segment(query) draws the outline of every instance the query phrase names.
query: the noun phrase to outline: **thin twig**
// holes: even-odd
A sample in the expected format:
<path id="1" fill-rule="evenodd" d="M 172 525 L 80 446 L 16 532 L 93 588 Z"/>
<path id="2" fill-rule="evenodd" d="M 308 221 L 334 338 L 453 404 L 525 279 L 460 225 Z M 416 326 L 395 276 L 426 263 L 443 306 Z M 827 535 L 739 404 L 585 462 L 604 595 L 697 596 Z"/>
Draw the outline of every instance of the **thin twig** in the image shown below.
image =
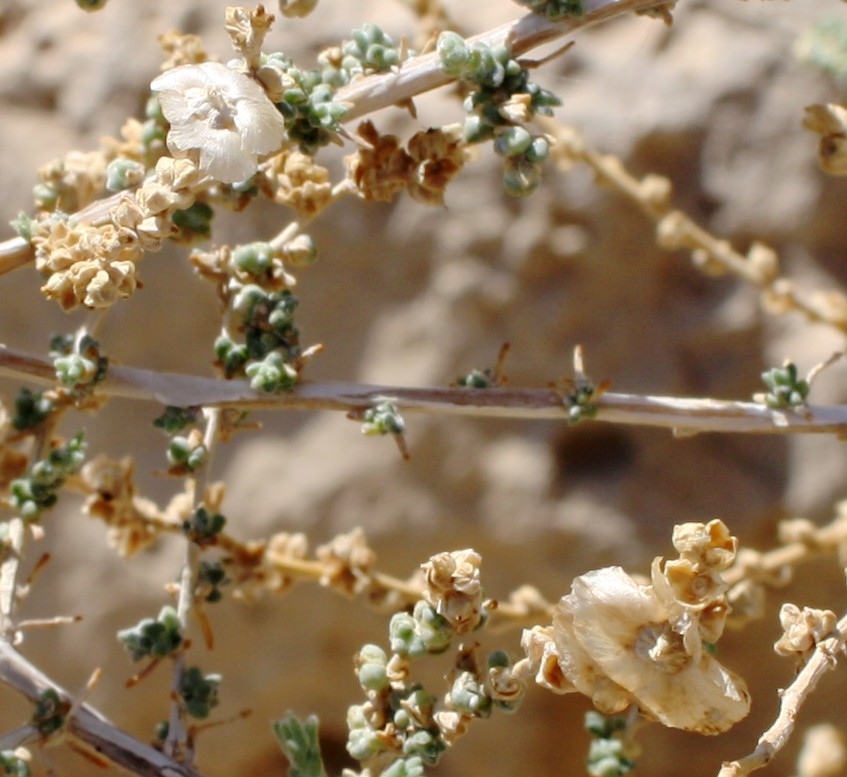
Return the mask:
<path id="1" fill-rule="evenodd" d="M 182 682 L 185 671 L 185 656 L 181 651 L 174 659 L 172 682 L 172 703 L 167 738 L 165 744 L 165 752 L 171 756 L 190 763 L 193 759 L 193 747 L 189 739 L 183 718 L 185 713 L 181 697 Z M 195 606 L 195 593 L 200 555 L 199 546 L 186 537 L 185 555 L 180 576 L 177 613 L 183 635 L 187 636 Z M 195 509 L 205 502 L 213 451 L 219 439 L 220 419 L 220 408 L 206 408 L 204 412 L 206 423 L 203 444 L 206 451 L 206 457 L 200 473 L 191 478 L 191 489 Z"/>
<path id="2" fill-rule="evenodd" d="M 670 198 L 672 193 L 670 181 L 652 175 L 639 179 L 627 170 L 619 158 L 594 149 L 574 127 L 561 125 L 555 119 L 539 116 L 534 120 L 557 141 L 552 153 L 565 167 L 578 160 L 590 167 L 600 180 L 616 189 L 637 204 L 645 215 L 655 222 L 659 234 L 666 228 L 675 235 L 672 239 L 664 236 L 669 245 L 663 245 L 663 238 L 657 233 L 657 241 L 665 248 L 686 248 L 692 251 L 697 265 L 710 272 L 727 272 L 757 287 L 760 292 L 763 307 L 782 313 L 790 311 L 800 312 L 809 322 L 826 324 L 847 332 L 847 323 L 842 304 L 835 303 L 824 295 L 807 296 L 797 292 L 791 281 L 781 274 L 779 257 L 771 247 L 755 243 L 745 257 L 727 241 L 714 236 L 683 212 L 675 208 Z"/>
<path id="3" fill-rule="evenodd" d="M 840 619 L 832 636 L 820 641 L 808 661 L 788 688 L 780 692 L 780 710 L 772 726 L 761 735 L 754 751 L 743 758 L 723 764 L 717 777 L 743 777 L 767 765 L 786 743 L 794 729 L 799 709 L 814 689 L 824 673 L 835 668 L 838 654 L 843 649 L 847 640 L 847 614 Z"/>
<path id="4" fill-rule="evenodd" d="M 804 562 L 823 556 L 838 553 L 847 541 L 847 515 L 839 504 L 836 516 L 829 524 L 815 528 L 801 540 L 794 541 L 770 550 L 753 559 L 749 557 L 737 559 L 735 565 L 722 574 L 725 582 L 731 586 L 746 580 L 768 583 L 780 579 L 782 573 Z M 783 578 L 786 584 L 790 578 Z"/>

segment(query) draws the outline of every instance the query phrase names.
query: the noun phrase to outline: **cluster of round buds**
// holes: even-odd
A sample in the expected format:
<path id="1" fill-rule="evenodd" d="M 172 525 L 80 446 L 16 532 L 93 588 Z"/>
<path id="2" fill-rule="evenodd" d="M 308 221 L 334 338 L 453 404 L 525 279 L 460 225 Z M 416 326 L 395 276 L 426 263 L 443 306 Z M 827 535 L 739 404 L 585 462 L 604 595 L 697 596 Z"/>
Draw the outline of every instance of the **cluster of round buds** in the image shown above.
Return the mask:
<path id="1" fill-rule="evenodd" d="M 354 759 L 369 764 L 386 763 L 392 761 L 404 761 L 413 758 L 429 765 L 435 764 L 446 748 L 434 719 L 436 699 L 419 686 L 407 684 L 408 670 L 405 660 L 396 655 L 390 657 L 377 645 L 369 644 L 362 647 L 354 661 L 357 677 L 368 698 L 364 703 L 350 706 L 347 716 L 348 732 L 347 750 Z"/>
<path id="2" fill-rule="evenodd" d="M 563 597 L 555 608 L 552 627 L 537 627 L 524 633 L 522 643 L 528 658 L 521 668 L 522 675 L 535 674 L 539 683 L 560 693 L 577 691 L 589 696 L 601 712 L 612 715 L 635 703 L 645 715 L 669 726 L 711 735 L 725 731 L 748 713 L 750 701 L 744 681 L 721 665 L 707 648 L 721 636 L 728 611 L 725 593 L 727 587 L 720 574 L 734 561 L 737 543 L 719 519 L 706 524 L 690 523 L 675 527 L 673 541 L 680 558 L 663 563 L 660 557 L 652 564 L 651 585 L 639 584 L 618 566 L 597 570 L 574 579 L 571 593 Z"/>
<path id="3" fill-rule="evenodd" d="M 488 717 L 494 709 L 511 711 L 517 708 L 524 693 L 526 678 L 519 676 L 509 657 L 501 651 L 493 652 L 484 668 L 477 660 L 477 644 L 459 645 L 448 678 L 448 687 L 440 701 L 411 680 L 411 663 L 423 656 L 444 653 L 449 648 L 455 634 L 464 634 L 480 622 L 481 592 L 478 576 L 480 558 L 473 550 L 439 554 L 422 566 L 427 579 L 425 599 L 417 601 L 412 611 L 395 612 L 389 623 L 390 653 L 371 643 L 361 648 L 354 661 L 357 678 L 367 698 L 364 703 L 349 707 L 347 752 L 366 765 L 359 777 L 374 773 L 408 777 L 420 774 L 423 766 L 435 764 L 443 752 L 465 734 L 472 720 Z"/>
<path id="4" fill-rule="evenodd" d="M 495 151 L 505 158 L 503 184 L 508 193 L 515 195 L 527 195 L 536 189 L 541 179 L 540 167 L 549 153 L 549 139 L 543 135 L 533 135 L 522 125 L 536 114 L 551 115 L 553 107 L 561 102 L 551 93 L 529 81 L 528 71 L 513 58 L 507 45 L 492 46 L 479 42 L 470 45 L 457 33 L 446 31 L 439 36 L 437 48 L 442 68 L 450 75 L 474 85 L 475 89 L 465 100 L 465 109 L 468 115 L 464 128 L 464 138 L 469 144 L 493 139 Z"/>
<path id="5" fill-rule="evenodd" d="M 389 639 L 392 652 L 405 659 L 415 659 L 427 654 L 440 653 L 447 649 L 452 641 L 453 631 L 448 621 L 436 612 L 432 605 L 424 601 L 418 601 L 415 606 L 412 613 L 400 612 L 392 616 L 389 627 Z"/>
<path id="6" fill-rule="evenodd" d="M 68 477 L 78 472 L 84 461 L 86 446 L 83 434 L 82 431 L 68 441 L 54 446 L 44 458 L 33 463 L 27 473 L 11 482 L 9 488 L 9 504 L 23 519 L 36 521 L 43 511 L 53 506 L 58 498 L 58 491 Z"/>
<path id="7" fill-rule="evenodd" d="M 299 332 L 294 320 L 299 300 L 290 292 L 297 280 L 286 270 L 286 265 L 305 266 L 315 262 L 317 251 L 313 239 L 308 235 L 300 234 L 279 245 L 261 241 L 232 247 L 225 245 L 209 251 L 193 251 L 190 258 L 198 272 L 216 285 L 220 299 L 229 310 L 229 327 L 215 341 L 216 363 L 227 378 L 248 377 L 254 390 L 268 392 L 285 391 L 294 386 L 304 363 L 321 348 L 317 346 L 301 350 L 299 342 Z"/>
<path id="8" fill-rule="evenodd" d="M 344 86 L 360 75 L 378 72 L 384 72 L 400 64 L 402 53 L 388 34 L 376 25 L 371 23 L 367 23 L 361 28 L 353 30 L 351 40 L 344 41 L 341 46 L 335 46 L 322 52 L 318 57 L 322 81 L 334 88 Z"/>

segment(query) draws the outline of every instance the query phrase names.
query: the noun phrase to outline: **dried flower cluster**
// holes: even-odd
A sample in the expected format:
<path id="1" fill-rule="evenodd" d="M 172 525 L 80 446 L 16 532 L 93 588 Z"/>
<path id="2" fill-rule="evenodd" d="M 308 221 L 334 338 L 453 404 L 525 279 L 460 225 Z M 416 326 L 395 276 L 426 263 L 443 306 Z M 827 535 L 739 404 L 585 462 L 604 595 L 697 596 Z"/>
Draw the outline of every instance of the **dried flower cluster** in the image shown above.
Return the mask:
<path id="1" fill-rule="evenodd" d="M 774 645 L 774 651 L 780 656 L 794 656 L 800 661 L 807 657 L 819 642 L 832 634 L 838 618 L 832 611 L 805 607 L 801 608 L 791 603 L 784 603 L 780 610 L 779 619 L 784 633 Z"/>
<path id="2" fill-rule="evenodd" d="M 847 175 L 847 108 L 837 104 L 828 104 L 824 105 L 812 105 L 806 108 L 806 115 L 802 126 L 821 136 L 818 151 L 818 158 L 821 169 L 832 175 Z"/>
<path id="3" fill-rule="evenodd" d="M 362 122 L 357 133 L 366 145 L 345 159 L 348 177 L 361 197 L 369 201 L 390 201 L 402 190 L 407 189 L 413 198 L 426 204 L 443 205 L 444 192 L 451 179 L 459 172 L 464 163 L 465 156 L 461 125 L 455 125 L 419 132 L 409 140 L 407 152 L 394 135 L 380 135 L 371 122 Z"/>
<path id="4" fill-rule="evenodd" d="M 446 619 L 458 635 L 467 634 L 479 625 L 483 616 L 483 594 L 479 576 L 480 556 L 475 550 L 467 550 L 440 553 L 433 557 L 421 567 L 425 577 L 424 600 L 434 608 L 437 614 Z"/>
<path id="5" fill-rule="evenodd" d="M 0 488 L 4 489 L 14 480 L 22 475 L 26 469 L 28 461 L 28 457 L 14 446 L 15 432 L 11 419 L 4 403 L 0 401 Z"/>
<path id="6" fill-rule="evenodd" d="M 75 222 L 56 217 L 49 218 L 34 225 L 32 239 L 35 250 L 36 268 L 48 277 L 41 291 L 49 298 L 57 300 L 65 311 L 80 305 L 90 308 L 108 308 L 120 299 L 129 297 L 137 288 L 136 265 L 146 251 L 158 250 L 163 240 L 177 231 L 169 217 L 176 211 L 185 209 L 194 203 L 194 192 L 204 177 L 190 161 L 161 158 L 155 167 L 155 174 L 144 183 L 134 197 L 126 195 L 110 213 L 110 222 L 102 225 Z"/>
<path id="7" fill-rule="evenodd" d="M 197 64 L 207 61 L 208 57 L 201 37 L 193 34 L 186 34 L 175 31 L 169 31 L 160 35 L 158 39 L 160 47 L 165 55 L 165 59 L 160 68 L 164 72 L 186 64 Z"/>
<path id="8" fill-rule="evenodd" d="M 71 212 L 81 209 L 100 196 L 105 185 L 107 160 L 101 152 L 90 152 L 70 151 L 62 158 L 54 160 L 38 169 L 38 176 L 40 183 L 34 190 L 36 205 L 41 208 L 51 210 L 55 208 L 67 212 Z"/>
<path id="9" fill-rule="evenodd" d="M 316 163 L 313 157 L 296 150 L 290 150 L 272 158 L 269 162 L 263 180 L 269 188 L 269 196 L 277 202 L 291 207 L 300 213 L 313 216 L 321 212 L 332 200 L 332 185 L 329 179 L 329 173 L 326 168 Z"/>
<path id="10" fill-rule="evenodd" d="M 716 661 L 706 648 L 721 637 L 728 609 L 724 593 L 727 587 L 720 574 L 733 562 L 737 543 L 720 520 L 706 524 L 690 523 L 675 527 L 673 541 L 680 559 L 664 562 L 658 557 L 651 566 L 652 585 L 640 584 L 618 567 L 603 568 L 578 577 L 573 583 L 571 593 L 563 597 L 555 608 L 552 626 L 540 627 L 524 632 L 522 643 L 529 659 L 523 670 L 535 672 L 538 683 L 559 693 L 578 691 L 590 697 L 599 711 L 612 715 L 635 703 L 645 715 L 669 726 L 712 735 L 726 730 L 748 713 L 750 700 L 744 682 Z"/>
<path id="11" fill-rule="evenodd" d="M 103 455 L 99 455 L 83 466 L 80 473 L 84 486 L 90 492 L 83 508 L 88 515 L 101 519 L 109 526 L 108 542 L 122 557 L 129 557 L 153 544 L 158 533 L 152 522 L 161 515 L 156 505 L 150 500 L 137 495 L 134 479 L 134 463 L 131 457 L 125 457 L 120 460 L 111 459 Z"/>
<path id="12" fill-rule="evenodd" d="M 336 536 L 332 541 L 316 548 L 316 557 L 324 566 L 324 570 L 319 583 L 351 596 L 361 593 L 371 584 L 371 573 L 376 561 L 376 554 L 368 547 L 362 527 L 357 527 L 347 534 Z"/>
<path id="13" fill-rule="evenodd" d="M 282 571 L 294 561 L 306 559 L 308 551 L 308 538 L 301 532 L 293 533 L 281 532 L 274 535 L 269 539 L 261 557 L 261 562 L 240 584 L 236 592 L 239 597 L 251 601 L 264 591 L 280 594 L 289 590 L 296 580 L 290 575 Z"/>

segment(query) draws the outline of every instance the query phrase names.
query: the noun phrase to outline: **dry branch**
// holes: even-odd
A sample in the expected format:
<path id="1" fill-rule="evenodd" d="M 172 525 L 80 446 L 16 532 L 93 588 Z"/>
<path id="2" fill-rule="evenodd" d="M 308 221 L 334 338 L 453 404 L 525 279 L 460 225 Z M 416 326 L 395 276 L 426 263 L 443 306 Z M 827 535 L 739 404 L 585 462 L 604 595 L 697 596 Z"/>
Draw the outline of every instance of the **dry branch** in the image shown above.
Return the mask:
<path id="1" fill-rule="evenodd" d="M 839 621 L 832 636 L 822 640 L 816 646 L 812 655 L 790 686 L 780 692 L 780 711 L 774 723 L 760 738 L 754 751 L 741 759 L 723 764 L 717 777 L 744 777 L 754 771 L 766 766 L 785 744 L 793 732 L 800 707 L 815 688 L 824 673 L 835 668 L 838 653 L 843 650 L 847 639 L 847 616 L 843 616 Z"/>
<path id="2" fill-rule="evenodd" d="M 76 738 L 97 753 L 140 777 L 202 777 L 201 773 L 190 767 L 177 763 L 156 749 L 137 740 L 118 728 L 96 710 L 86 704 L 81 704 L 70 716 L 62 733 Z M 44 692 L 52 689 L 59 697 L 62 702 L 72 706 L 74 702 L 73 696 L 54 682 L 30 663 L 7 642 L 0 638 L 0 681 L 16 690 L 35 704 Z M 33 726 L 18 729 L 18 734 L 36 741 L 42 737 Z M 19 741 L 13 744 L 25 744 Z"/>
<path id="3" fill-rule="evenodd" d="M 567 419 L 565 392 L 552 388 L 543 389 L 438 387 L 419 388 L 334 382 L 302 383 L 288 393 L 271 395 L 253 391 L 246 382 L 114 366 L 97 390 L 104 395 L 157 402 L 170 406 L 239 407 L 244 409 L 361 411 L 385 400 L 391 400 L 401 412 L 563 421 Z M 705 432 L 777 434 L 825 433 L 847 435 L 847 406 L 809 406 L 793 411 L 775 410 L 754 402 L 728 401 L 705 398 L 686 398 L 605 392 L 597 401 L 596 420 L 612 423 L 667 428 L 681 434 Z M 55 383 L 54 369 L 50 360 L 0 345 L 0 374 L 50 385 Z"/>

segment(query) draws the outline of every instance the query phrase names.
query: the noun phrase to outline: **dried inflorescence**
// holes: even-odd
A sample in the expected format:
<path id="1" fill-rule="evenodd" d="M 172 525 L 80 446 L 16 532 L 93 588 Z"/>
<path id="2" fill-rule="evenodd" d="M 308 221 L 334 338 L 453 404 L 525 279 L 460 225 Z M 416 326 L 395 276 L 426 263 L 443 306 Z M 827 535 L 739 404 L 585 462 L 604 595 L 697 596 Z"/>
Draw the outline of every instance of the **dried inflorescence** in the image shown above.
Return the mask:
<path id="1" fill-rule="evenodd" d="M 349 533 L 337 536 L 328 543 L 318 547 L 316 551 L 316 558 L 325 566 L 320 581 L 321 585 L 332 588 L 349 596 L 359 594 L 368 588 L 373 580 L 371 574 L 376 561 L 376 554 L 368 547 L 364 532 L 361 527 L 357 527 Z"/>
<path id="2" fill-rule="evenodd" d="M 425 204 L 444 205 L 444 194 L 449 183 L 460 172 L 465 160 L 465 151 L 461 124 L 453 124 L 416 133 L 409 141 L 408 150 L 413 166 L 408 184 L 409 194 L 416 200 Z"/>
<path id="3" fill-rule="evenodd" d="M 117 460 L 99 455 L 83 466 L 80 473 L 83 483 L 89 494 L 84 506 L 85 513 L 102 520 L 109 526 L 108 538 L 110 546 L 116 549 L 121 556 L 129 557 L 153 544 L 159 532 L 153 521 L 160 518 L 160 511 L 152 501 L 137 495 L 134 479 L 134 462 L 130 456 Z"/>
<path id="4" fill-rule="evenodd" d="M 109 307 L 119 299 L 130 297 L 137 287 L 136 264 L 147 250 L 158 250 L 164 240 L 177 230 L 169 219 L 175 211 L 187 208 L 194 203 L 194 192 L 204 177 L 190 161 L 161 158 L 154 173 L 137 192 L 135 198 L 127 194 L 110 213 L 111 223 L 96 225 L 53 217 L 34 224 L 32 237 L 36 268 L 48 277 L 41 291 L 49 298 L 57 300 L 66 311 L 81 305 L 93 309 Z"/>
<path id="5" fill-rule="evenodd" d="M 836 625 L 837 619 L 835 613 L 829 610 L 823 610 L 806 607 L 801 608 L 791 603 L 785 603 L 781 606 L 779 615 L 780 623 L 783 629 L 783 634 L 774 646 L 774 651 L 780 656 L 793 656 L 801 662 L 807 657 L 820 641 L 831 635 Z"/>
<path id="6" fill-rule="evenodd" d="M 265 179 L 270 190 L 269 195 L 278 203 L 289 206 L 301 213 L 311 216 L 318 215 L 332 200 L 332 185 L 329 179 L 329 173 L 326 168 L 316 163 L 313 157 L 296 150 L 290 150 L 284 153 L 274 156 L 269 162 L 265 175 Z"/>
<path id="7" fill-rule="evenodd" d="M 479 577 L 480 555 L 472 549 L 441 553 L 434 556 L 421 567 L 424 574 L 424 584 L 423 599 L 433 607 L 437 613 L 448 621 L 455 632 L 459 635 L 467 634 L 480 624 L 484 613 L 482 588 Z"/>
<path id="8" fill-rule="evenodd" d="M 299 532 L 295 533 L 281 532 L 270 537 L 262 554 L 260 563 L 239 583 L 236 595 L 249 601 L 257 598 L 259 594 L 268 591 L 278 594 L 286 593 L 296 583 L 296 578 L 284 572 L 285 567 L 292 563 L 306 558 L 308 551 L 308 540 L 305 534 Z"/>
<path id="9" fill-rule="evenodd" d="M 618 566 L 590 572 L 574 580 L 571 593 L 563 597 L 555 609 L 552 626 L 537 627 L 524 633 L 522 644 L 528 657 L 521 673 L 535 675 L 537 682 L 560 693 L 579 691 L 589 696 L 600 711 L 612 715 L 635 703 L 645 715 L 669 726 L 711 735 L 725 731 L 749 712 L 749 697 L 743 680 L 719 664 L 706 648 L 721 636 L 727 614 L 726 585 L 720 573 L 732 563 L 737 543 L 720 520 L 703 524 L 684 524 L 675 528 L 673 541 L 680 559 L 664 562 L 658 557 L 652 565 L 651 586 L 638 583 Z"/>
<path id="10" fill-rule="evenodd" d="M 163 72 L 187 64 L 197 64 L 207 61 L 208 57 L 201 37 L 194 34 L 186 34 L 175 31 L 169 31 L 158 36 L 159 45 L 166 57 L 160 68 Z"/>
<path id="11" fill-rule="evenodd" d="M 380 135 L 371 122 L 363 122 L 356 132 L 366 145 L 359 148 L 356 153 L 345 158 L 348 177 L 359 196 L 368 201 L 390 201 L 405 188 L 414 199 L 426 204 L 443 205 L 444 193 L 448 184 L 461 169 L 466 158 L 461 125 L 452 125 L 419 132 L 409 140 L 408 152 L 394 135 Z"/>
<path id="12" fill-rule="evenodd" d="M 65 311 L 81 305 L 91 308 L 104 308 L 110 306 L 119 299 L 131 296 L 137 286 L 136 263 L 143 255 L 137 235 L 132 229 L 117 227 L 112 224 L 97 226 L 86 224 L 73 224 L 68 221 L 53 219 L 41 223 L 33 235 L 32 242 L 36 249 L 35 258 L 36 268 L 48 277 L 41 290 L 47 298 L 56 300 Z"/>
<path id="13" fill-rule="evenodd" d="M 380 135 L 373 124 L 368 121 L 361 124 L 356 133 L 367 145 L 360 147 L 356 153 L 345 158 L 348 177 L 355 186 L 359 196 L 368 201 L 389 201 L 406 188 L 408 178 L 412 167 L 412 160 L 403 148 L 398 138 L 392 135 Z"/>
<path id="14" fill-rule="evenodd" d="M 102 194 L 106 179 L 106 160 L 101 152 L 89 152 L 71 151 L 62 158 L 54 160 L 38 169 L 38 177 L 41 183 L 35 190 L 36 205 L 47 210 L 56 209 L 67 212 L 73 212 L 86 206 Z"/>
<path id="15" fill-rule="evenodd" d="M 26 455 L 13 446 L 12 442 L 16 432 L 9 414 L 4 403 L 0 400 L 0 488 L 5 489 L 14 480 L 22 476 L 26 470 L 29 459 Z"/>
<path id="16" fill-rule="evenodd" d="M 847 108 L 838 104 L 827 104 L 807 106 L 803 126 L 807 129 L 821 136 L 818 151 L 818 157 L 820 166 L 823 171 L 832 175 L 847 175 Z"/>

